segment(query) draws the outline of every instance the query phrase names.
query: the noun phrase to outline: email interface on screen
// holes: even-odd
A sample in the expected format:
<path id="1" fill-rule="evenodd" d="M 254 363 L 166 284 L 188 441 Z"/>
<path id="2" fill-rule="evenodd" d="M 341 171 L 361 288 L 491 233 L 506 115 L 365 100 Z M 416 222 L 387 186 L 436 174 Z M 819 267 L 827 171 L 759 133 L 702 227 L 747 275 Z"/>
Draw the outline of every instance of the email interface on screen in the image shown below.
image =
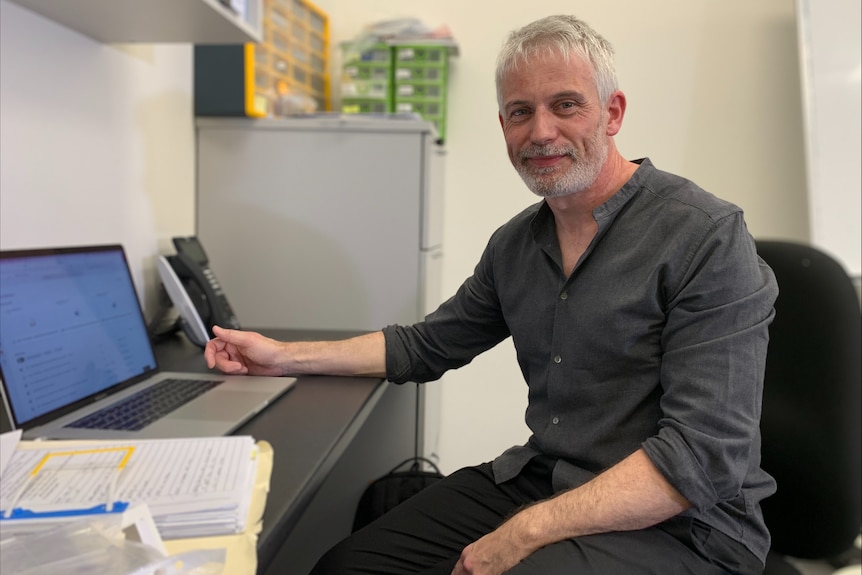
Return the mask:
<path id="1" fill-rule="evenodd" d="M 8 399 L 19 425 L 156 368 L 156 363 L 122 249 L 81 253 L 61 253 L 0 260 L 0 361 Z"/>

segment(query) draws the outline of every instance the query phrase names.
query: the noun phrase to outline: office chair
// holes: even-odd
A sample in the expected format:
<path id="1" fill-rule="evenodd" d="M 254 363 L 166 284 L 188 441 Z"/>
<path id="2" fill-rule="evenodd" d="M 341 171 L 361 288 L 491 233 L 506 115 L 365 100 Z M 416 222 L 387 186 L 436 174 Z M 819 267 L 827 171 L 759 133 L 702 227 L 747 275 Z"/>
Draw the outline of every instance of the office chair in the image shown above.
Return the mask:
<path id="1" fill-rule="evenodd" d="M 810 246 L 780 241 L 756 241 L 759 255 L 774 271 L 779 287 L 775 318 L 769 329 L 770 337 L 766 363 L 762 416 L 762 466 L 777 480 L 778 492 L 763 502 L 763 513 L 773 538 L 764 575 L 800 574 L 785 557 L 828 561 L 836 568 L 841 566 L 839 558 L 847 555 L 862 527 L 862 426 L 859 421 L 862 398 L 862 318 L 859 301 L 847 272 L 831 257 Z"/>

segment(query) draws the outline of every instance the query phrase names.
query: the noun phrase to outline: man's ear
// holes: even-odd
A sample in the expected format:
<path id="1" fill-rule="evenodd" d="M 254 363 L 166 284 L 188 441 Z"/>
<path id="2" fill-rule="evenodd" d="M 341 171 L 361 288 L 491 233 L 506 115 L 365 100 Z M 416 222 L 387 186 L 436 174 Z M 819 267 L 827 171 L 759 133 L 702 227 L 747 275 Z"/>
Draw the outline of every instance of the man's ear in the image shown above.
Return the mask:
<path id="1" fill-rule="evenodd" d="M 499 122 L 501 126 L 501 129 L 504 129 L 504 123 L 503 119 L 502 114 L 498 112 L 498 116 Z"/>
<path id="2" fill-rule="evenodd" d="M 626 99 L 625 94 L 618 90 L 612 93 L 608 101 L 607 110 L 608 114 L 607 127 L 607 136 L 614 136 L 620 131 L 622 124 L 626 108 Z"/>

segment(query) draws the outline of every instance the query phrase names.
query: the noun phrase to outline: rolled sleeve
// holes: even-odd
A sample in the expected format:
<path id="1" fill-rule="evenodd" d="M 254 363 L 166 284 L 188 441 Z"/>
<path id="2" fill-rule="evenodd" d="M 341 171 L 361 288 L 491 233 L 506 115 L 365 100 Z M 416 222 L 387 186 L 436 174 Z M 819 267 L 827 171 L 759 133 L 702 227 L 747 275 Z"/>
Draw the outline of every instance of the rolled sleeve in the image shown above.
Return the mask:
<path id="1" fill-rule="evenodd" d="M 448 370 L 460 367 L 509 336 L 509 331 L 501 310 L 494 283 L 493 264 L 493 248 L 489 246 L 483 254 L 472 275 L 464 282 L 455 295 L 426 317 L 424 321 L 409 326 L 391 325 L 383 329 L 386 346 L 387 379 L 395 383 L 403 383 L 408 381 L 423 382 L 437 379 Z"/>
<path id="2" fill-rule="evenodd" d="M 771 270 L 757 256 L 754 243 L 739 212 L 719 220 L 700 245 L 694 247 L 690 261 L 677 293 L 670 301 L 663 338 L 661 418 L 658 433 L 644 442 L 643 447 L 653 462 L 672 484 L 696 509 L 703 511 L 737 496 L 751 471 L 759 467 L 759 428 L 764 369 L 768 340 L 768 326 L 774 315 L 773 305 L 777 295 L 777 285 Z"/>

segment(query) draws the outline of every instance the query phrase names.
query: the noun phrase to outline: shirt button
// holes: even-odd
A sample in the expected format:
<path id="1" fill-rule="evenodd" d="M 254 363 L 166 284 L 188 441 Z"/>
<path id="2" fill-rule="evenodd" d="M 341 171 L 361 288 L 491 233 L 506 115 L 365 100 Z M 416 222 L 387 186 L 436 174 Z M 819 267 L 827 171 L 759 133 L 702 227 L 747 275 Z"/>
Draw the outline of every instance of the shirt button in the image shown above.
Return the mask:
<path id="1" fill-rule="evenodd" d="M 561 300 L 567 300 L 568 296 L 565 292 L 560 295 Z"/>
<path id="2" fill-rule="evenodd" d="M 554 418 L 553 416 L 552 423 L 555 425 L 559 424 L 559 418 L 555 416 Z"/>
<path id="3" fill-rule="evenodd" d="M 553 359 L 554 362 L 558 364 L 562 361 L 560 356 L 558 355 L 556 355 Z"/>

